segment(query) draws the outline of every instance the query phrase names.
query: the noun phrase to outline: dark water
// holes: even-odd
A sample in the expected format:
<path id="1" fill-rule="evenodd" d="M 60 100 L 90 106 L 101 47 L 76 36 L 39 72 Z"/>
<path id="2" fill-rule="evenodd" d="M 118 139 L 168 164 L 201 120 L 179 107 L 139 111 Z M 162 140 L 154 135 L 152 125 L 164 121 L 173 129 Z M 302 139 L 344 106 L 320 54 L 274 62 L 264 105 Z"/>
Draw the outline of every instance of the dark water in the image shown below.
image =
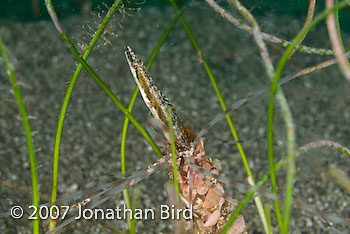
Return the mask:
<path id="1" fill-rule="evenodd" d="M 2 0 L 0 3 L 0 18 L 18 21 L 49 20 L 45 5 L 45 1 L 39 0 Z M 266 15 L 272 12 L 276 15 L 283 16 L 288 16 L 294 18 L 301 18 L 305 16 L 308 8 L 308 1 L 300 0 L 281 0 L 277 1 L 273 0 L 246 0 L 241 2 L 255 15 Z M 58 1 L 51 1 L 57 10 L 57 14 L 61 17 L 67 17 L 74 15 L 84 14 L 91 10 L 98 10 L 101 5 L 105 5 L 110 6 L 115 1 L 111 0 L 62 0 Z M 169 1 L 159 0 L 146 1 L 140 0 L 130 0 L 122 2 L 127 7 L 158 7 L 160 10 L 169 5 Z M 342 30 L 349 32 L 350 22 L 350 9 L 344 9 L 339 14 L 339 19 L 343 26 Z M 185 7 L 192 4 L 196 4 L 203 1 L 185 0 L 176 0 L 175 2 L 181 7 Z M 316 13 L 322 11 L 325 7 L 324 1 L 319 1 L 316 5 Z M 222 2 L 223 6 L 228 6 L 227 2 Z"/>
<path id="2" fill-rule="evenodd" d="M 50 21 L 19 22 L 10 18 L 0 20 L 0 35 L 8 49 L 30 119 L 36 153 L 40 192 L 50 195 L 53 149 L 58 117 L 64 96 L 76 65 L 76 61 Z M 117 174 L 120 169 L 120 142 L 124 116 L 100 89 L 87 73 L 83 71 L 79 78 L 70 101 L 64 125 L 60 155 L 59 184 L 59 198 L 80 190 L 88 183 L 106 174 Z M 236 28 L 203 3 L 193 3 L 187 6 L 184 15 L 217 81 L 221 94 L 228 105 L 269 84 L 258 50 L 251 35 Z M 289 103 L 296 129 L 298 147 L 310 142 L 320 140 L 332 140 L 349 147 L 350 137 L 349 85 L 336 65 L 292 81 L 285 85 L 283 89 Z M 183 28 L 178 23 L 170 34 L 151 68 L 150 72 L 160 90 L 171 100 L 183 121 L 197 132 L 220 113 L 221 109 L 207 75 Z M 143 60 L 147 61 L 159 39 L 175 14 L 169 6 L 161 8 L 149 6 L 138 11 L 134 9 L 122 9 L 111 21 L 106 31 L 87 61 L 122 102 L 127 105 L 135 86 L 123 53 L 124 46 L 130 45 Z M 294 196 L 314 208 L 335 213 L 342 218 L 349 218 L 349 195 L 328 174 L 329 166 L 335 166 L 349 175 L 350 160 L 337 151 L 330 149 L 320 149 L 308 153 L 297 159 L 297 169 Z M 0 100 L 0 177 L 2 181 L 29 189 L 31 184 L 26 143 L 16 103 L 5 70 L 0 62 L 0 79 L 1 85 Z M 255 178 L 260 178 L 269 170 L 266 154 L 266 115 L 268 96 L 263 95 L 235 111 L 231 115 Z M 245 183 L 246 175 L 235 145 L 228 144 L 232 137 L 225 119 L 214 126 L 205 136 L 206 156 L 220 159 L 223 165 L 222 174 L 230 179 Z M 81 50 L 90 41 L 105 12 L 87 14 L 63 15 L 61 19 L 62 26 L 77 47 Z M 257 19 L 263 31 L 290 41 L 303 26 L 304 15 L 300 13 L 300 17 L 276 14 L 276 10 L 258 15 Z M 156 156 L 134 127 L 129 126 L 127 141 L 127 171 L 143 168 L 156 160 Z M 140 183 L 138 187 L 141 191 L 139 205 L 143 208 L 156 207 L 166 202 L 164 183 L 168 180 L 167 171 L 163 170 Z M 295 208 L 292 215 L 291 230 L 295 233 L 332 233 L 321 221 L 319 216 Z M 302 69 L 332 58 L 332 56 L 321 56 L 296 53 L 288 63 L 284 75 L 292 74 Z M 276 107 L 275 153 L 278 160 L 286 153 L 286 132 L 280 108 Z M 0 220 L 0 233 L 31 233 L 31 224 L 24 218 L 18 220 L 6 218 Z M 306 36 L 304 44 L 318 48 L 330 48 L 326 28 L 323 24 Z M 171 222 L 156 220 L 138 221 L 138 233 L 148 233 L 171 232 Z M 263 232 L 254 204 L 250 202 L 243 212 L 249 233 Z M 69 227 L 68 233 L 83 233 L 92 232 L 109 233 L 109 230 L 93 222 L 83 221 Z M 30 204 L 31 195 L 1 186 L 0 193 L 20 204 Z M 142 100 L 138 97 L 133 112 L 135 118 L 144 126 L 150 115 Z M 273 62 L 276 66 L 285 48 L 267 43 Z M 228 184 L 225 192 L 239 200 L 244 196 Z M 104 206 L 111 207 L 123 205 L 120 193 Z M 282 192 L 285 184 L 285 171 L 278 174 L 278 182 Z M 107 224 L 117 229 L 125 229 L 125 222 L 115 221 Z M 1 212 L 9 208 L 8 200 L 0 199 Z M 349 48 L 349 35 L 344 33 L 345 48 Z M 346 231 L 345 225 L 337 225 L 337 230 Z"/>

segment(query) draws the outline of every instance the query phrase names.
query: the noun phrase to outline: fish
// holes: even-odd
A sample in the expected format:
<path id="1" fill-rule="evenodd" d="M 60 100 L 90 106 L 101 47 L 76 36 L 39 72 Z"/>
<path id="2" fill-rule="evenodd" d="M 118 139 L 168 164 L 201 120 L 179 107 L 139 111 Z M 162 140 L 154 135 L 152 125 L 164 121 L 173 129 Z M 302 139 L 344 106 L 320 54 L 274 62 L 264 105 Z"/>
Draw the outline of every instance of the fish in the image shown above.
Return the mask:
<path id="1" fill-rule="evenodd" d="M 231 199 L 225 199 L 224 190 L 223 186 L 215 179 L 198 173 L 198 171 L 204 170 L 218 175 L 221 167 L 221 163 L 218 159 L 214 160 L 206 157 L 203 141 L 196 138 L 196 134 L 189 131 L 189 129 L 184 127 L 182 121 L 175 112 L 172 115 L 172 124 L 175 140 L 176 152 L 177 176 L 181 192 L 181 200 L 184 207 L 192 209 L 193 215 L 193 220 L 189 221 L 185 221 L 185 230 L 198 234 L 213 233 L 220 233 L 226 224 L 238 201 Z M 137 57 L 135 53 L 130 46 L 126 46 L 124 52 L 132 75 L 139 89 L 144 102 L 151 112 L 154 118 L 158 120 L 164 126 L 168 126 L 160 128 L 165 136 L 169 135 L 168 117 L 168 108 L 173 106 L 170 102 L 158 88 L 144 65 L 143 61 Z M 235 223 L 231 227 L 228 233 L 239 234 L 245 232 L 245 224 L 243 216 L 239 216 Z M 170 147 L 163 147 L 169 156 L 172 154 Z M 169 170 L 170 178 L 174 178 L 173 170 Z M 168 144 L 170 144 L 169 137 L 165 137 L 168 139 Z M 173 165 L 170 159 L 168 164 Z"/>
<path id="2" fill-rule="evenodd" d="M 177 165 L 179 169 L 179 183 L 182 190 L 181 197 L 182 205 L 186 207 L 193 207 L 194 215 L 193 220 L 185 223 L 184 227 L 188 233 L 219 233 L 237 204 L 236 200 L 226 195 L 220 182 L 227 184 L 241 193 L 246 193 L 258 189 L 248 185 L 239 183 L 233 180 L 222 177 L 219 173 L 221 162 L 217 159 L 209 159 L 205 157 L 204 144 L 201 138 L 205 135 L 207 131 L 231 112 L 260 95 L 267 92 L 269 88 L 262 88 L 231 104 L 226 111 L 219 113 L 196 134 L 192 133 L 190 129 L 184 125 L 176 113 L 172 113 L 173 128 L 176 142 Z M 55 200 L 58 206 L 71 204 L 66 218 L 54 220 L 57 225 L 53 230 L 46 233 L 61 233 L 76 220 L 74 216 L 78 207 L 83 207 L 87 209 L 94 209 L 125 189 L 132 187 L 151 175 L 172 165 L 168 125 L 168 107 L 172 105 L 168 99 L 160 92 L 143 63 L 128 45 L 125 49 L 125 54 L 133 77 L 146 104 L 157 121 L 156 126 L 161 126 L 161 130 L 166 137 L 165 144 L 160 144 L 166 152 L 163 157 L 141 170 L 116 178 L 115 174 L 98 177 L 89 182 L 78 193 Z M 328 228 L 335 232 L 339 232 L 334 226 L 334 224 L 350 225 L 350 220 L 329 212 L 321 211 L 306 204 L 297 199 L 293 199 L 293 205 L 304 211 L 320 218 Z M 294 75 L 289 75 L 280 80 L 279 85 L 283 85 L 295 78 L 334 64 L 327 62 L 316 66 L 302 70 Z M 246 233 L 244 217 L 240 215 L 233 224 L 228 233 Z M 279 199 L 270 192 L 259 189 L 258 194 L 271 199 Z M 10 211 L 0 213 L 0 218 L 10 216 Z M 50 207 L 51 202 L 39 205 Z M 172 170 L 169 170 L 169 176 L 173 179 Z M 147 97 L 147 92 L 155 95 Z M 138 81 L 143 79 L 143 85 Z M 31 209 L 25 209 L 29 214 Z M 345 147 L 347 153 L 350 151 Z M 50 222 L 49 218 L 46 223 Z"/>

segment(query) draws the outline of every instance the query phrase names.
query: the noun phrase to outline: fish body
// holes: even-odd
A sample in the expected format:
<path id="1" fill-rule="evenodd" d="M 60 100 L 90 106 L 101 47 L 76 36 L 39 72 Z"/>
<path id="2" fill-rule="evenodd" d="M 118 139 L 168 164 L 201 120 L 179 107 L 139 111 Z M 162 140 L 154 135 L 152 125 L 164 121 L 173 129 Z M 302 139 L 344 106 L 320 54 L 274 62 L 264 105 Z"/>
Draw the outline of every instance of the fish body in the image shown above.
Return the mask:
<path id="1" fill-rule="evenodd" d="M 146 105 L 149 109 L 154 117 L 159 120 L 168 127 L 168 106 L 173 106 L 169 101 L 155 85 L 153 80 L 149 74 L 149 73 L 144 65 L 143 61 L 139 59 L 129 46 L 125 47 L 125 55 L 130 68 L 132 74 L 137 85 L 138 86 L 143 99 Z M 181 120 L 174 111 L 172 114 L 172 121 L 174 134 L 175 138 L 175 142 L 176 146 L 182 150 L 188 150 L 191 146 L 191 140 L 187 136 L 188 131 L 183 125 Z"/>
<path id="2" fill-rule="evenodd" d="M 217 179 L 203 175 L 203 170 L 215 175 L 217 175 L 221 166 L 220 161 L 209 159 L 205 157 L 204 145 L 202 140 L 195 140 L 194 134 L 189 131 L 188 128 L 184 128 L 182 122 L 176 113 L 172 113 L 172 119 L 174 135 L 176 140 L 175 143 L 177 154 L 177 162 L 178 180 L 181 190 L 181 199 L 183 207 L 193 209 L 193 220 L 185 222 L 185 230 L 200 234 L 220 233 L 223 228 L 226 224 L 233 210 L 234 202 L 232 198 L 230 203 L 224 193 L 224 189 Z M 166 136 L 169 128 L 168 123 L 168 107 L 172 106 L 168 99 L 163 95 L 154 83 L 142 60 L 138 59 L 135 54 L 128 45 L 125 49 L 125 53 L 130 69 L 135 81 L 139 88 L 142 98 L 154 117 L 168 128 L 162 129 Z M 227 233 L 234 234 L 239 234 L 244 232 L 245 224 L 243 217 L 240 215 Z M 170 156 L 171 153 L 170 147 L 164 147 Z M 174 170 L 169 170 L 170 178 L 173 178 L 172 171 Z M 169 160 L 171 167 L 173 161 Z"/>

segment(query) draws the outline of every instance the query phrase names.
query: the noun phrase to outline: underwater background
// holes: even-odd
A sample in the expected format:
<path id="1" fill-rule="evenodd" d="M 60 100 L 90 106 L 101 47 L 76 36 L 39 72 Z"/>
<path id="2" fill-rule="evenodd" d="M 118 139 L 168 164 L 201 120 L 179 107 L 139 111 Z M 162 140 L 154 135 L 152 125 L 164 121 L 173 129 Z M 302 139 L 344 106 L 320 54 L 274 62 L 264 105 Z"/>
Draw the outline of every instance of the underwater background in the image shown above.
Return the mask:
<path id="1" fill-rule="evenodd" d="M 65 93 L 77 65 L 77 61 L 50 21 L 43 1 L 14 1 L 0 1 L 0 36 L 9 52 L 29 117 L 36 152 L 39 192 L 49 197 L 51 192 L 52 159 L 58 118 Z M 68 196 L 82 189 L 86 184 L 106 174 L 120 175 L 120 144 L 124 115 L 100 89 L 87 73 L 83 70 L 74 89 L 64 124 L 60 151 L 58 197 Z M 184 10 L 183 14 L 211 68 L 225 102 L 229 105 L 246 96 L 270 85 L 258 49 L 251 35 L 235 27 L 202 1 L 176 1 Z M 87 61 L 126 107 L 136 86 L 123 53 L 125 45 L 130 45 L 142 60 L 147 61 L 164 31 L 176 14 L 167 1 L 127 2 L 117 11 Z M 350 147 L 350 86 L 339 70 L 337 64 L 289 82 L 282 87 L 290 106 L 296 128 L 296 147 L 318 140 L 331 140 Z M 203 66 L 179 21 L 166 40 L 149 71 L 159 89 L 168 97 L 180 118 L 197 133 L 209 122 L 222 112 L 217 98 Z M 344 219 L 350 219 L 350 192 L 340 186 L 330 174 L 331 168 L 337 168 L 350 176 L 350 159 L 334 149 L 322 148 L 308 152 L 296 159 L 296 172 L 294 197 L 319 210 L 331 212 Z M 20 116 L 7 74 L 0 59 L 0 181 L 23 188 L 31 188 L 31 181 L 26 141 Z M 248 162 L 256 179 L 260 178 L 269 170 L 266 143 L 267 107 L 269 97 L 266 93 L 232 112 L 231 116 L 247 156 Z M 259 1 L 241 1 L 256 18 L 262 31 L 290 41 L 302 29 L 309 1 Z M 80 52 L 84 51 L 113 1 L 73 1 L 53 1 L 62 26 Z M 246 173 L 226 122 L 224 118 L 209 130 L 204 140 L 207 157 L 220 159 L 223 167 L 220 174 L 235 181 L 246 183 Z M 127 136 L 126 155 L 127 171 L 142 170 L 158 158 L 138 131 L 130 124 Z M 139 208 L 155 207 L 165 203 L 167 198 L 164 187 L 168 179 L 168 170 L 163 170 L 141 181 L 136 187 L 140 189 Z M 332 233 L 319 216 L 300 209 L 293 209 L 290 227 L 291 233 Z M 126 220 L 108 221 L 106 225 L 96 222 L 82 220 L 69 226 L 66 233 L 125 233 L 127 225 Z M 289 61 L 283 75 L 293 74 L 305 68 L 333 58 L 296 52 Z M 24 205 L 31 203 L 31 196 L 27 192 L 2 184 L 0 188 L 0 213 L 10 208 L 7 198 Z M 277 103 L 275 118 L 275 155 L 277 161 L 286 155 L 286 131 L 280 108 Z M 331 50 L 326 24 L 322 22 L 306 36 L 303 45 Z M 170 222 L 157 219 L 137 221 L 137 233 L 172 233 L 173 228 Z M 0 233 L 31 233 L 31 223 L 26 219 L 7 218 L 0 218 Z M 241 213 L 245 217 L 248 233 L 265 233 L 252 200 Z M 339 13 L 345 48 L 350 48 L 350 11 L 348 7 Z M 144 127 L 151 115 L 139 96 L 132 113 Z M 271 58 L 276 67 L 285 49 L 279 45 L 267 43 Z M 122 194 L 118 194 L 107 202 L 102 207 L 122 206 Z M 230 185 L 225 185 L 225 192 L 239 201 L 244 196 Z M 285 169 L 277 174 L 279 186 L 284 192 L 285 180 Z M 218 2 L 229 12 L 239 18 L 238 13 L 227 2 Z M 334 226 L 338 231 L 346 233 L 349 228 L 341 224 Z M 316 3 L 316 13 L 324 10 L 324 1 Z M 277 234 L 276 219 L 272 219 Z M 263 197 L 264 201 L 272 203 L 270 199 Z"/>
<path id="2" fill-rule="evenodd" d="M 45 19 L 50 19 L 43 0 L 2 0 L 0 3 L 0 17 L 3 19 L 7 19 L 19 21 L 25 21 Z M 301 0 L 281 0 L 277 1 L 273 0 L 243 0 L 242 3 L 250 10 L 253 15 L 261 15 L 273 12 L 274 14 L 300 18 L 306 14 L 309 1 Z M 53 5 L 57 10 L 58 15 L 61 17 L 66 17 L 75 14 L 80 14 L 85 12 L 89 9 L 96 10 L 100 5 L 105 4 L 109 6 L 115 1 L 111 0 L 62 0 L 60 1 L 53 1 Z M 140 5 L 143 7 L 156 7 L 160 9 L 169 5 L 169 1 L 163 0 L 141 1 L 129 0 L 124 2 L 125 6 L 130 7 L 136 7 Z M 350 9 L 345 9 L 340 12 L 339 17 L 344 27 L 343 30 L 348 31 L 350 23 Z M 184 0 L 177 0 L 177 5 L 182 6 L 192 4 L 195 2 L 200 2 L 202 1 Z M 324 1 L 319 1 L 316 8 L 316 12 L 318 12 L 325 7 Z"/>

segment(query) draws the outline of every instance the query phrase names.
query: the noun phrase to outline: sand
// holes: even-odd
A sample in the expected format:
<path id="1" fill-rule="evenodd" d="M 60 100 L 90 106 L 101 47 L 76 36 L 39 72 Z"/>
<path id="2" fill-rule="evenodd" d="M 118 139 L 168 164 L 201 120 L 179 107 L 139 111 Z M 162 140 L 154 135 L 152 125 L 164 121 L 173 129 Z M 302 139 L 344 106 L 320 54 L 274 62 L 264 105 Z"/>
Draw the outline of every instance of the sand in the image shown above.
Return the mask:
<path id="1" fill-rule="evenodd" d="M 20 23 L 0 21 L 0 34 L 10 54 L 30 120 L 35 145 L 40 192 L 50 196 L 53 150 L 58 118 L 65 93 L 77 63 L 72 54 L 53 26 L 52 22 Z M 63 197 L 80 190 L 88 183 L 106 174 L 120 176 L 120 143 L 124 116 L 84 70 L 77 82 L 70 101 L 64 125 L 60 150 L 58 197 Z M 269 81 L 252 36 L 234 27 L 203 3 L 186 8 L 184 15 L 215 77 L 225 101 L 228 105 L 268 85 Z M 296 129 L 296 143 L 298 147 L 310 142 L 325 139 L 349 146 L 350 134 L 350 98 L 349 85 L 336 65 L 292 81 L 282 87 L 289 103 Z M 197 132 L 220 113 L 221 109 L 209 79 L 182 26 L 178 23 L 162 47 L 150 71 L 158 87 L 169 99 L 184 122 Z M 123 13 L 118 12 L 112 20 L 88 60 L 89 64 L 123 103 L 127 106 L 135 85 L 123 53 L 124 46 L 130 45 L 145 62 L 174 15 L 172 8 L 146 8 L 139 11 L 128 9 Z M 331 212 L 344 219 L 350 217 L 349 196 L 327 173 L 329 166 L 335 166 L 350 175 L 350 160 L 336 150 L 323 148 L 303 154 L 297 161 L 294 196 L 314 208 Z M 1 90 L 0 95 L 0 177 L 2 181 L 26 188 L 31 188 L 31 182 L 26 142 L 16 102 L 6 73 L 0 63 Z M 268 95 L 264 94 L 234 111 L 231 115 L 255 179 L 264 175 L 268 170 L 266 139 L 266 126 Z M 204 140 L 207 156 L 221 160 L 223 167 L 221 174 L 237 182 L 246 183 L 246 173 L 226 122 L 225 118 L 208 131 Z M 126 149 L 128 172 L 143 169 L 158 158 L 134 126 L 129 126 Z M 72 16 L 61 21 L 63 28 L 80 50 L 88 43 L 105 13 L 101 12 L 83 16 Z M 166 170 L 162 170 L 139 183 L 136 187 L 140 190 L 139 207 L 157 209 L 167 201 L 164 186 L 168 178 Z M 263 31 L 291 40 L 302 27 L 304 19 L 295 19 L 271 14 L 256 18 Z M 316 214 L 311 214 L 297 207 L 293 211 L 290 227 L 291 233 L 333 233 Z M 286 132 L 280 109 L 277 104 L 275 123 L 275 150 L 276 160 L 286 155 Z M 296 53 L 287 65 L 284 75 L 332 58 Z M 0 212 L 4 212 L 11 206 L 4 196 L 26 207 L 31 203 L 31 195 L 1 186 Z M 0 219 L 0 233 L 31 233 L 31 225 L 27 217 L 17 220 L 8 217 Z M 168 221 L 156 220 L 137 220 L 137 233 L 172 233 L 172 224 Z M 111 233 L 110 229 L 90 220 L 76 222 L 68 228 L 67 233 Z M 304 44 L 315 47 L 331 48 L 324 23 L 308 35 Z M 249 233 L 263 233 L 263 229 L 253 202 L 250 202 L 243 212 Z M 144 127 L 150 115 L 139 95 L 132 113 Z M 105 221 L 107 226 L 121 233 L 126 232 L 126 220 Z M 277 65 L 284 49 L 268 43 L 273 63 Z M 118 194 L 101 207 L 109 208 L 123 205 L 122 195 Z M 226 193 L 239 200 L 244 196 L 230 185 L 225 185 Z M 285 170 L 277 175 L 279 187 L 284 192 L 285 180 Z M 344 225 L 335 225 L 338 230 L 347 231 Z M 348 43 L 349 35 L 344 35 L 344 41 Z M 272 204 L 271 199 L 262 198 Z"/>

